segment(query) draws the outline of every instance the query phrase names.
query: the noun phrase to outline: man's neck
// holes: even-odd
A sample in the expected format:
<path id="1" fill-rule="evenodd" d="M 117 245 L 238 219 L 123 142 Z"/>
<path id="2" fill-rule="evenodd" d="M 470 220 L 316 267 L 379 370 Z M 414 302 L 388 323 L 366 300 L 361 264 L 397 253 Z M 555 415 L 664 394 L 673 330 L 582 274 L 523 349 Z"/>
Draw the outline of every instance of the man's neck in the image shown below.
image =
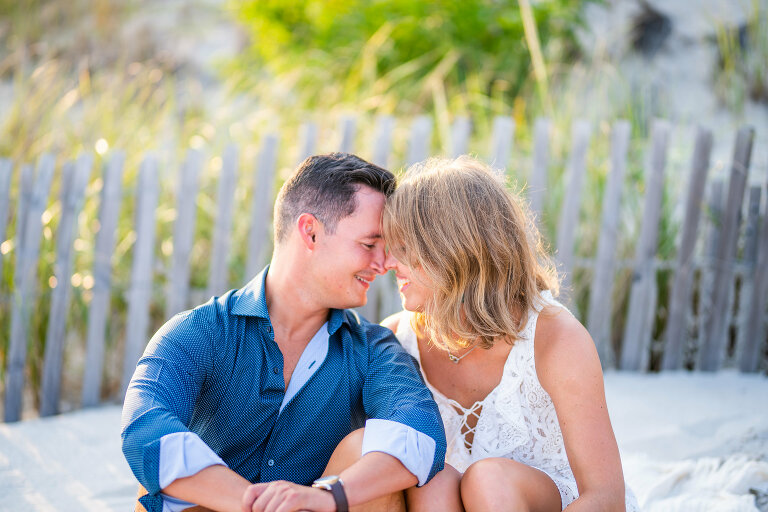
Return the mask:
<path id="1" fill-rule="evenodd" d="M 327 321 L 330 309 L 319 306 L 313 302 L 309 292 L 301 283 L 307 282 L 302 274 L 293 270 L 302 266 L 294 265 L 291 261 L 281 257 L 273 259 L 266 278 L 265 287 L 265 292 L 267 307 L 273 327 L 293 338 L 293 334 L 310 333 L 310 338 Z M 278 260 L 282 263 L 274 263 Z"/>

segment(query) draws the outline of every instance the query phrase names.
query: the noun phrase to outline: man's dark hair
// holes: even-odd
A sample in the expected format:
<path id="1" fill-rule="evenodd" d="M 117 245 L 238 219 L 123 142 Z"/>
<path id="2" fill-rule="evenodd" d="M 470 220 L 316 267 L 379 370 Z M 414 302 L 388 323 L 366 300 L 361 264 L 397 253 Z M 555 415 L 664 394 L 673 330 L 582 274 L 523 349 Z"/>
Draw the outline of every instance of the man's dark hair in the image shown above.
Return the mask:
<path id="1" fill-rule="evenodd" d="M 274 230 L 276 243 L 283 241 L 287 236 L 292 225 L 301 214 L 310 213 L 323 223 L 325 230 L 332 234 L 340 220 L 354 212 L 357 206 L 355 195 L 362 184 L 384 194 L 387 198 L 395 189 L 396 179 L 392 173 L 352 154 L 344 153 L 329 153 L 331 154 L 310 156 L 302 162 L 294 173 L 283 185 L 276 200 L 274 210 Z"/>

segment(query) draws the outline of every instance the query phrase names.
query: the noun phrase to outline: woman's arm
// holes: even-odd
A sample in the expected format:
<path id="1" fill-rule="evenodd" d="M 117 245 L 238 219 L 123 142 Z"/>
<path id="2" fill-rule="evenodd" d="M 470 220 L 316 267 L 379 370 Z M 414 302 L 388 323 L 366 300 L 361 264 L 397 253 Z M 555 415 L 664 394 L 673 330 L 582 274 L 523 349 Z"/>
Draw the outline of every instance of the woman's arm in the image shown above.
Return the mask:
<path id="1" fill-rule="evenodd" d="M 546 310 L 539 316 L 535 337 L 535 353 L 536 369 L 540 383 L 552 398 L 562 432 L 567 455 L 579 489 L 579 498 L 566 508 L 569 512 L 586 511 L 614 511 L 625 510 L 625 493 L 623 473 L 617 444 L 611 425 L 606 403 L 601 365 L 593 341 L 584 327 L 567 311 L 552 308 Z"/>

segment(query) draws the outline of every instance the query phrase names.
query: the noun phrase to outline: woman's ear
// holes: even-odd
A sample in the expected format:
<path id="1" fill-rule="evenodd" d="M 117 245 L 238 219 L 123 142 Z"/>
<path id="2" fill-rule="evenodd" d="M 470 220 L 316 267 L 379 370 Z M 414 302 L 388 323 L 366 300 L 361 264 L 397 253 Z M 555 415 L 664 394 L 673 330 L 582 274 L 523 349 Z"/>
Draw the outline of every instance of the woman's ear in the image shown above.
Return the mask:
<path id="1" fill-rule="evenodd" d="M 297 219 L 297 226 L 300 238 L 308 250 L 313 250 L 316 244 L 316 238 L 318 233 L 321 228 L 321 225 L 317 218 L 313 215 L 308 213 L 304 213 Z"/>

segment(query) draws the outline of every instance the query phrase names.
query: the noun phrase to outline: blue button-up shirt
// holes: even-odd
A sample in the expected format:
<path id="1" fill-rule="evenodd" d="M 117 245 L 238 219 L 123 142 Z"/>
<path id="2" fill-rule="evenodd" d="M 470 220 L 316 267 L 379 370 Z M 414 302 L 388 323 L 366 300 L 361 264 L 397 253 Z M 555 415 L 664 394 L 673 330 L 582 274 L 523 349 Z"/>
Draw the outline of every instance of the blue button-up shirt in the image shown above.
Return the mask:
<path id="1" fill-rule="evenodd" d="M 252 482 L 283 479 L 306 485 L 320 476 L 337 444 L 354 429 L 363 426 L 368 417 L 403 423 L 435 440 L 435 451 L 430 478 L 444 467 L 445 437 L 439 412 L 413 360 L 398 343 L 389 330 L 361 319 L 351 311 L 331 309 L 328 321 L 329 347 L 324 361 L 300 391 L 279 411 L 285 392 L 282 354 L 274 340 L 264 289 L 267 268 L 243 288 L 228 293 L 190 311 L 175 316 L 155 334 L 138 364 L 126 395 L 122 423 L 123 451 L 137 479 L 150 493 L 143 501 L 149 512 L 162 510 L 158 472 L 161 437 L 176 432 L 194 431 L 232 469 Z"/>

